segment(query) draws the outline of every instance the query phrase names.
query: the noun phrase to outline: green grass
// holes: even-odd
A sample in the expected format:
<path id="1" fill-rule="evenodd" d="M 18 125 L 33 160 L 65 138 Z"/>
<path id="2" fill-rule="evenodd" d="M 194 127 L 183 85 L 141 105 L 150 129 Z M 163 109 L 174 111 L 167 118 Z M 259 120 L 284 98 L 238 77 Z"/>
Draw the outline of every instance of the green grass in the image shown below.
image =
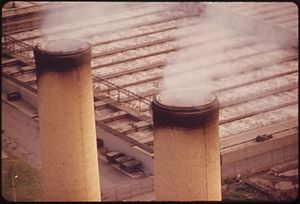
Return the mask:
<path id="1" fill-rule="evenodd" d="M 39 172 L 31 167 L 21 160 L 12 155 L 7 152 L 8 158 L 2 160 L 2 196 L 7 200 L 11 200 L 12 198 L 11 187 L 10 168 L 13 167 L 14 173 L 19 176 L 15 179 L 16 191 L 16 197 L 17 201 L 35 201 L 40 199 L 41 195 L 41 176 Z"/>

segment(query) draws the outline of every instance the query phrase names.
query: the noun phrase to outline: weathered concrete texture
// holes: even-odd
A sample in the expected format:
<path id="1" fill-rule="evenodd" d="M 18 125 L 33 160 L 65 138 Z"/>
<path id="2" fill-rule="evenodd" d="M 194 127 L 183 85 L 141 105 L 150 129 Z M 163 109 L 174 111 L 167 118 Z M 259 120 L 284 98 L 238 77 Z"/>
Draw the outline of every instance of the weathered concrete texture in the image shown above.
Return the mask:
<path id="1" fill-rule="evenodd" d="M 288 131 L 280 137 L 274 136 L 273 139 L 259 143 L 253 142 L 247 145 L 235 150 L 231 151 L 223 152 L 221 157 L 222 165 L 222 179 L 234 176 L 238 174 L 242 175 L 246 175 L 250 173 L 254 173 L 261 170 L 266 169 L 274 165 L 274 164 L 292 159 L 298 158 L 298 133 L 294 131 Z"/>
<path id="2" fill-rule="evenodd" d="M 198 200 L 196 201 L 213 200 L 221 200 L 221 186 L 220 163 L 220 156 L 218 130 L 218 118 L 217 116 L 211 124 L 203 128 L 195 129 L 194 130 L 182 128 L 160 128 L 155 130 L 155 137 L 154 142 L 155 156 L 154 160 L 155 178 L 154 186 L 155 192 L 155 200 L 187 201 Z"/>
<path id="3" fill-rule="evenodd" d="M 38 84 L 38 97 L 42 163 L 43 187 L 44 199 L 48 201 L 101 201 L 96 143 L 96 135 L 91 74 L 90 62 L 80 67 L 76 67 L 66 72 L 59 72 L 51 71 L 42 73 L 39 77 Z"/>

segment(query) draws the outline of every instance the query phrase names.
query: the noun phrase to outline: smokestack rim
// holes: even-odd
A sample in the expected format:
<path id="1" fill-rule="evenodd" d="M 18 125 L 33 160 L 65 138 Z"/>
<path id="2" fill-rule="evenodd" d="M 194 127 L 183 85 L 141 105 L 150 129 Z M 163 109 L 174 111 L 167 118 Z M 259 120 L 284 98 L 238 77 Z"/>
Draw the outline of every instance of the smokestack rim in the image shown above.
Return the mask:
<path id="1" fill-rule="evenodd" d="M 216 95 L 212 94 L 211 98 L 208 103 L 202 103 L 201 105 L 195 106 L 172 106 L 161 103 L 158 98 L 159 98 L 159 94 L 155 96 L 153 102 L 152 100 L 152 104 L 162 110 L 169 111 L 173 111 L 185 113 L 194 112 L 204 112 L 213 107 L 218 107 L 219 109 L 219 103 L 218 99 Z"/>
<path id="2" fill-rule="evenodd" d="M 170 91 L 164 91 L 160 93 L 155 96 L 153 101 L 154 101 L 161 106 L 171 110 L 172 109 L 177 110 L 181 110 L 185 111 L 199 109 L 204 109 L 207 107 L 217 99 L 215 98 L 217 98 L 215 94 L 210 94 L 203 102 L 203 100 L 196 104 L 190 105 L 182 105 L 171 104 L 166 96 L 166 95 L 170 94 L 170 95 L 174 94 L 179 91 L 183 91 L 185 92 L 190 91 L 194 91 L 194 89 L 186 88 L 182 89 L 178 89 Z"/>
<path id="3" fill-rule="evenodd" d="M 216 95 L 212 94 L 210 100 L 206 103 L 201 104 L 197 106 L 184 107 L 176 106 L 170 106 L 163 104 L 158 101 L 158 95 L 153 99 L 152 104 L 153 122 L 154 128 L 167 127 L 176 127 L 196 129 L 206 126 L 210 125 L 213 120 L 218 120 L 219 110 L 220 105 L 218 99 Z"/>
<path id="4" fill-rule="evenodd" d="M 39 43 L 35 46 L 35 51 L 36 51 L 42 54 L 49 55 L 57 56 L 72 55 L 79 53 L 81 53 L 90 49 L 91 48 L 91 44 L 89 42 L 77 39 L 67 38 L 65 39 L 61 39 L 45 40 Z"/>
<path id="5" fill-rule="evenodd" d="M 71 71 L 86 66 L 91 67 L 91 54 L 92 46 L 89 42 L 75 39 L 60 39 L 55 41 L 57 42 L 55 43 L 67 41 L 67 43 L 75 43 L 75 45 L 72 45 L 74 49 L 62 50 L 56 50 L 54 49 L 50 50 L 46 50 L 48 42 L 53 42 L 52 40 L 48 41 L 44 41 L 35 46 L 34 50 L 34 55 L 36 67 L 36 73 L 38 82 L 43 73 L 48 72 L 58 72 L 62 73 Z M 54 44 L 60 46 L 60 44 Z"/>

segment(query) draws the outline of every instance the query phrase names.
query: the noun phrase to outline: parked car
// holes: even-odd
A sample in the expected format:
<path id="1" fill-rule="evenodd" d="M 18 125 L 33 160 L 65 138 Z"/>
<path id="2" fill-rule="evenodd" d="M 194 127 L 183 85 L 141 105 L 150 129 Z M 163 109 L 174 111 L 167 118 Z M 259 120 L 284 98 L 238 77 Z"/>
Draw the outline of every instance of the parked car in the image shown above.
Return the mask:
<path id="1" fill-rule="evenodd" d="M 114 164 L 118 163 L 119 162 L 115 160 L 119 158 L 119 157 L 123 157 L 124 155 L 124 154 L 117 151 L 113 151 L 106 153 L 106 154 L 105 156 L 108 161 Z"/>
<path id="2" fill-rule="evenodd" d="M 271 139 L 273 137 L 272 134 L 266 135 L 268 134 L 263 134 L 265 135 L 260 135 L 255 138 L 256 140 L 256 142 L 262 142 L 266 140 Z"/>
<path id="3" fill-rule="evenodd" d="M 140 171 L 142 166 L 142 163 L 139 161 L 135 160 L 131 160 L 120 164 L 120 167 L 124 170 L 130 173 L 137 172 L 135 171 Z"/>
<path id="4" fill-rule="evenodd" d="M 121 164 L 126 162 L 129 161 L 133 160 L 135 158 L 128 156 L 123 156 L 119 157 L 115 159 L 117 162 L 118 163 L 121 165 Z"/>
<path id="5" fill-rule="evenodd" d="M 10 101 L 15 101 L 21 99 L 21 94 L 18 92 L 14 92 L 7 94 L 7 100 Z"/>

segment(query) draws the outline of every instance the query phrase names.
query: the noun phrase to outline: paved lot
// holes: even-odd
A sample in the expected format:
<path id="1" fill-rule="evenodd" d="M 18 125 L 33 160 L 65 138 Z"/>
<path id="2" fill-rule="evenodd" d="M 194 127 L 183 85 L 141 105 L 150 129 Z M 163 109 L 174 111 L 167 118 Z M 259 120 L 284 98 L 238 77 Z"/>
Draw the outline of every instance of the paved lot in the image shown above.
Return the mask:
<path id="1" fill-rule="evenodd" d="M 2 147 L 7 151 L 12 153 L 20 159 L 28 163 L 30 166 L 39 170 L 41 169 L 40 152 L 39 140 L 38 131 L 38 122 L 25 114 L 27 110 L 21 111 L 14 107 L 8 104 L 2 100 L 2 127 L 5 131 L 2 137 Z M 129 177 L 110 165 L 103 161 L 104 160 L 99 159 L 99 164 L 101 167 L 100 173 L 101 189 L 104 190 L 111 190 L 115 188 L 119 188 L 123 186 L 129 186 L 140 183 L 148 178 L 139 178 L 133 179 Z M 21 109 L 25 108 L 27 104 L 22 104 L 19 100 L 17 108 Z"/>
<path id="2" fill-rule="evenodd" d="M 38 123 L 33 119 L 20 112 L 20 111 L 2 101 L 2 127 L 5 131 L 2 137 L 2 148 L 3 148 L 12 153 L 19 158 L 27 162 L 32 167 L 37 169 L 41 169 L 40 152 L 39 146 L 38 127 Z"/>

